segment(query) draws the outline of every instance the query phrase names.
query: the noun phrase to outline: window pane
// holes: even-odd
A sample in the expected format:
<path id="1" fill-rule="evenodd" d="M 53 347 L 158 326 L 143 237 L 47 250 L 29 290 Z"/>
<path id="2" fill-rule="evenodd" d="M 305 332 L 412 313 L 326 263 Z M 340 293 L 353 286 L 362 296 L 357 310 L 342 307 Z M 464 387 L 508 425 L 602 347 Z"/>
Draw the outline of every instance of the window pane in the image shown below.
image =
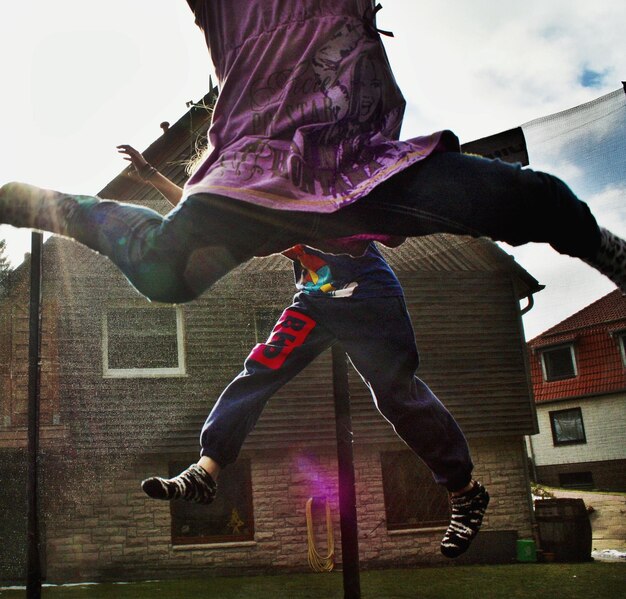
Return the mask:
<path id="1" fill-rule="evenodd" d="M 576 376 L 575 367 L 573 360 L 573 355 L 570 346 L 566 347 L 543 351 L 542 356 L 545 366 L 546 380 L 549 381 L 570 378 Z"/>
<path id="2" fill-rule="evenodd" d="M 220 472 L 218 493 L 213 503 L 209 505 L 199 505 L 183 501 L 171 502 L 172 528 L 172 540 L 174 544 L 208 543 L 250 540 L 254 539 L 254 524 L 252 502 L 252 490 L 249 460 L 241 459 Z M 175 476 L 189 466 L 188 462 L 177 462 L 170 464 L 170 476 Z"/>
<path id="3" fill-rule="evenodd" d="M 554 444 L 561 444 L 582 442 L 586 441 L 585 436 L 582 415 L 580 408 L 573 409 L 556 411 L 550 413 L 551 422 L 553 433 Z"/>
<path id="4" fill-rule="evenodd" d="M 176 312 L 175 308 L 124 308 L 108 310 L 107 315 L 108 353 L 109 369 L 119 369 L 174 368 L 178 367 L 178 346 Z"/>
<path id="5" fill-rule="evenodd" d="M 282 313 L 282 310 L 274 307 L 269 308 L 261 308 L 256 310 L 254 315 L 255 327 L 256 343 L 264 343 L 269 337 L 273 329 Z"/>
<path id="6" fill-rule="evenodd" d="M 428 468 L 411 451 L 395 451 L 381 453 L 384 497 L 388 530 L 429 527 L 447 525 L 450 517 L 447 491 L 435 483 Z"/>
<path id="7" fill-rule="evenodd" d="M 582 472 L 559 473 L 559 483 L 561 487 L 580 489 L 590 489 L 594 488 L 594 483 L 592 473 L 588 471 Z"/>

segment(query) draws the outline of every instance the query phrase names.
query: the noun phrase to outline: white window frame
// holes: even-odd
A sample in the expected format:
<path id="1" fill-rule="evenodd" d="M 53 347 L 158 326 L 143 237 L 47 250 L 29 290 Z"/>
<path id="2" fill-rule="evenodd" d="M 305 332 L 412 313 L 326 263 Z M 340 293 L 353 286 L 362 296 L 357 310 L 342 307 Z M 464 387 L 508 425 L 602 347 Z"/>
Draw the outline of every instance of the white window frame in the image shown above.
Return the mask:
<path id="1" fill-rule="evenodd" d="M 565 380 L 569 380 L 578 376 L 578 371 L 575 351 L 573 344 L 563 344 L 563 345 L 548 347 L 540 349 L 540 355 L 543 378 L 544 382 L 556 382 Z M 573 376 L 569 377 L 553 379 L 548 379 L 547 370 L 545 359 L 545 354 L 552 351 L 565 349 L 569 347 L 573 368 Z"/>
<path id="2" fill-rule="evenodd" d="M 626 332 L 622 331 L 617 334 L 619 347 L 622 360 L 622 365 L 626 367 Z"/>
<path id="3" fill-rule="evenodd" d="M 130 305 L 120 306 L 110 306 L 104 310 L 102 322 L 103 326 L 102 339 L 103 378 L 143 378 L 176 377 L 186 376 L 185 338 L 184 329 L 184 312 L 181 306 L 164 305 L 152 305 L 150 309 L 175 309 L 176 319 L 177 366 L 169 368 L 109 368 L 108 343 L 108 311 L 121 308 L 130 309 L 137 306 Z"/>
<path id="4" fill-rule="evenodd" d="M 548 413 L 550 422 L 551 432 L 552 432 L 553 446 L 556 447 L 585 444 L 587 443 L 587 437 L 584 424 L 583 412 L 581 406 L 574 406 L 576 407 L 567 408 L 551 411 Z M 580 421 L 581 437 L 573 440 L 562 441 L 557 438 L 556 423 L 560 414 L 565 412 L 576 412 Z"/>

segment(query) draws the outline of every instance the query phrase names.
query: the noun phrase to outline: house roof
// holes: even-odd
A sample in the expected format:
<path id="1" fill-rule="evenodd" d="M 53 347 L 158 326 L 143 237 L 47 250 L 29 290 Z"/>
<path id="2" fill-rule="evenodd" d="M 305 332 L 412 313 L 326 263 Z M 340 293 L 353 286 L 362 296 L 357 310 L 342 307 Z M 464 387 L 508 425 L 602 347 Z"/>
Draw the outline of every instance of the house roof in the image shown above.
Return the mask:
<path id="1" fill-rule="evenodd" d="M 577 312 L 533 339 L 528 343 L 532 385 L 536 403 L 541 403 L 581 397 L 597 397 L 626 390 L 626 370 L 623 357 L 619 333 L 626 332 L 626 299 L 619 290 L 615 290 Z M 570 343 L 574 349 L 577 372 L 576 377 L 555 381 L 544 381 L 541 359 L 541 350 Z"/>
<path id="2" fill-rule="evenodd" d="M 622 321 L 626 321 L 626 299 L 618 288 L 545 331 L 528 342 L 529 347 L 543 347 L 569 341 L 579 335 L 583 329 L 599 325 L 611 327 L 613 324 L 613 332 L 618 330 Z"/>

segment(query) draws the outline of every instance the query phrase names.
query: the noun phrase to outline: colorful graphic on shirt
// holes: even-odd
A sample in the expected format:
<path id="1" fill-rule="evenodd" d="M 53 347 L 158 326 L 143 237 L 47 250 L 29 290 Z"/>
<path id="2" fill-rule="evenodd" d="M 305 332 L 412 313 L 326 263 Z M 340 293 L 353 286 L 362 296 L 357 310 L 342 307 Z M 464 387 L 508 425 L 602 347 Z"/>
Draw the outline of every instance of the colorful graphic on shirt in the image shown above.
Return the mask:
<path id="1" fill-rule="evenodd" d="M 253 360 L 262 364 L 273 370 L 280 368 L 292 351 L 299 346 L 303 345 L 316 323 L 312 318 L 288 307 L 282 314 L 265 343 L 256 345 L 248 356 L 248 360 Z"/>
<path id="2" fill-rule="evenodd" d="M 305 292 L 317 291 L 328 293 L 335 291 L 333 284 L 333 275 L 329 265 L 323 258 L 314 254 L 307 253 L 304 245 L 297 245 L 284 252 L 285 256 L 292 260 L 297 260 L 300 264 L 302 268 L 302 275 L 299 283 Z"/>

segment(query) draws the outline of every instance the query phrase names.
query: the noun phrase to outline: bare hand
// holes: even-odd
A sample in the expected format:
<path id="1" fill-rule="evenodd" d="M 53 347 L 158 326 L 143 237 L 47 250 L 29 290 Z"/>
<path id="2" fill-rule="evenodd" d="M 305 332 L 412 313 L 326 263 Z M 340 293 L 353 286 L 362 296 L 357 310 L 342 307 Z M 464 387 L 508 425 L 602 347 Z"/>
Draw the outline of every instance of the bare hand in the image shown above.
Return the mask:
<path id="1" fill-rule="evenodd" d="M 145 169 L 148 163 L 145 159 L 141 153 L 131 146 L 127 144 L 124 144 L 117 146 L 118 153 L 119 153 L 124 155 L 124 159 L 130 162 L 134 168 L 138 175 L 143 169 Z"/>

